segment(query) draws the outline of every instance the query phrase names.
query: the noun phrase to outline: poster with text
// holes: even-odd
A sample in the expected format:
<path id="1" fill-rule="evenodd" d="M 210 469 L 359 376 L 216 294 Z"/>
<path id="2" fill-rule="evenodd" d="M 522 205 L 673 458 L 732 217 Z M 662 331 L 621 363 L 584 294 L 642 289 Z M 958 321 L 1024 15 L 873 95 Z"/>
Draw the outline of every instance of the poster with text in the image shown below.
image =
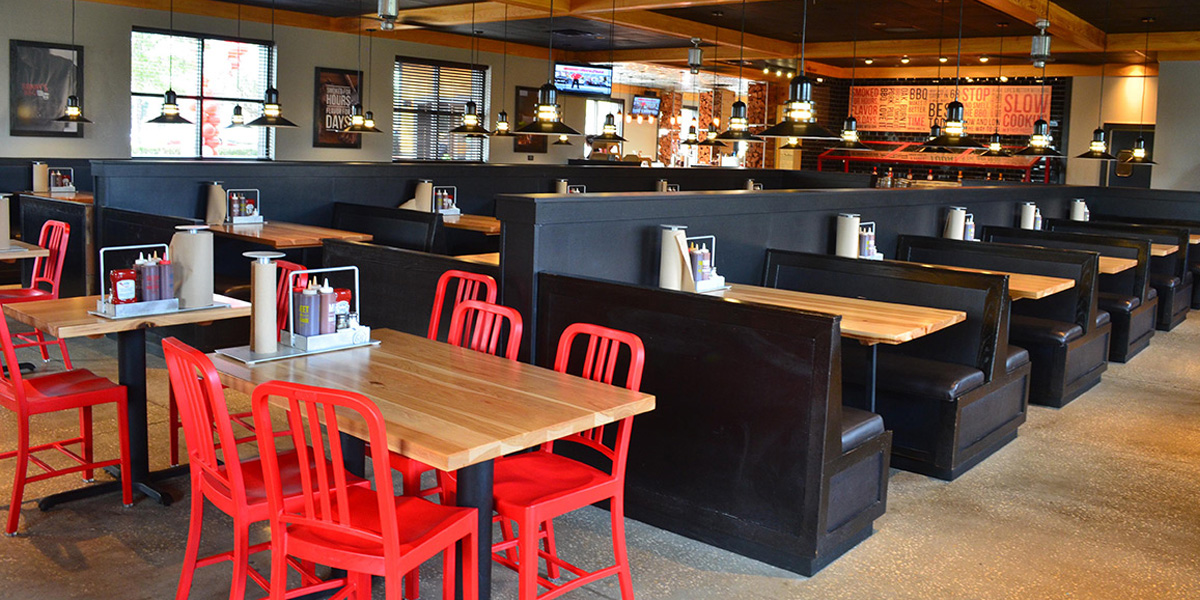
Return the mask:
<path id="1" fill-rule="evenodd" d="M 360 103 L 360 88 L 363 74 L 359 71 L 317 67 L 315 78 L 314 130 L 313 147 L 350 148 L 361 148 L 361 133 L 346 133 L 341 131 L 350 125 L 353 106 Z"/>
<path id="2" fill-rule="evenodd" d="M 952 86 L 910 85 L 906 86 L 855 86 L 851 91 L 851 112 L 858 122 L 858 129 L 862 131 L 905 132 L 928 132 L 933 119 L 944 115 L 945 105 L 954 99 L 955 90 Z M 1048 119 L 1051 88 L 1039 86 L 1001 86 L 967 85 L 958 88 L 958 99 L 965 107 L 965 130 L 972 135 L 989 134 L 996 130 L 1003 135 L 1028 135 L 1037 119 Z"/>
<path id="3" fill-rule="evenodd" d="M 55 120 L 64 115 L 68 96 L 75 94 L 83 106 L 83 47 L 18 40 L 10 40 L 10 136 L 23 136 L 83 137 L 82 124 L 59 122 Z"/>

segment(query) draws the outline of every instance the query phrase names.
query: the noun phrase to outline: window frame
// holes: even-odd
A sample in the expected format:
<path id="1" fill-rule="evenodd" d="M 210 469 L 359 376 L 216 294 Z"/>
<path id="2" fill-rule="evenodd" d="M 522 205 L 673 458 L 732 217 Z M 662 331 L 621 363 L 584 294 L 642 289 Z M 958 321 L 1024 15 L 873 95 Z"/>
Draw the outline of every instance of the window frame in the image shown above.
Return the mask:
<path id="1" fill-rule="evenodd" d="M 486 162 L 490 154 L 490 137 L 485 137 L 479 141 L 478 157 L 463 158 L 419 157 L 401 157 L 396 154 L 397 139 L 401 136 L 401 115 L 435 115 L 439 117 L 461 117 L 462 113 L 451 110 L 418 110 L 399 107 L 401 78 L 396 76 L 397 68 L 404 64 L 410 64 L 439 69 L 447 68 L 474 71 L 482 75 L 479 98 L 473 95 L 470 99 L 475 101 L 484 123 L 488 122 L 490 113 L 491 87 L 491 66 L 484 63 L 467 63 L 412 56 L 394 55 L 392 69 L 392 128 L 393 150 L 391 156 L 393 162 L 432 161 L 449 161 L 461 163 Z M 439 82 L 434 90 L 434 97 L 439 107 L 443 104 Z"/>
<path id="2" fill-rule="evenodd" d="M 267 60 L 265 88 L 270 88 L 276 77 L 278 46 L 273 41 L 254 38 L 197 33 L 192 32 L 139 26 L 132 26 L 130 36 L 130 64 L 136 59 L 132 54 L 133 37 L 136 33 L 161 35 L 169 37 L 188 38 L 200 41 L 198 72 L 201 78 L 200 89 L 201 95 L 176 94 L 178 99 L 197 101 L 197 115 L 203 114 L 204 101 L 219 102 L 232 102 L 242 104 L 257 105 L 261 108 L 265 103 L 265 98 L 210 96 L 203 96 L 204 52 L 204 42 L 208 40 L 257 45 L 267 49 Z M 192 125 L 197 128 L 195 156 L 166 156 L 146 155 L 134 156 L 131 143 L 130 156 L 135 159 L 170 160 L 219 160 L 250 161 L 273 160 L 276 146 L 274 128 L 267 128 L 257 156 L 250 157 L 230 156 L 203 156 L 203 124 L 200 120 Z M 130 98 L 156 98 L 161 100 L 166 89 L 156 93 L 144 92 L 137 92 L 132 89 L 133 74 L 131 69 L 130 80 Z"/>

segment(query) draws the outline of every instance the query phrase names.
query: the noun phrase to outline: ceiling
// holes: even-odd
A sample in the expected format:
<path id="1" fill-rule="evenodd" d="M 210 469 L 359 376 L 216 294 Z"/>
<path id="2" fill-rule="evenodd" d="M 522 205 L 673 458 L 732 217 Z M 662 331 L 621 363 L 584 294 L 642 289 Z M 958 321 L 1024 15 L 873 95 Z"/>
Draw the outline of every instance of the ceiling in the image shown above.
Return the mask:
<path id="1" fill-rule="evenodd" d="M 555 49 L 575 51 L 608 52 L 612 46 L 610 39 L 610 23 L 574 17 L 557 17 L 553 20 Z M 616 42 L 615 47 L 623 49 L 671 48 L 683 48 L 691 45 L 689 41 L 682 38 L 620 26 L 615 26 L 611 35 Z M 548 41 L 548 34 L 551 23 L 549 19 L 532 19 L 508 22 L 507 27 L 508 41 L 546 48 Z M 475 30 L 481 37 L 496 40 L 504 40 L 504 22 L 476 23 Z M 469 36 L 471 29 L 470 23 L 436 29 Z"/>

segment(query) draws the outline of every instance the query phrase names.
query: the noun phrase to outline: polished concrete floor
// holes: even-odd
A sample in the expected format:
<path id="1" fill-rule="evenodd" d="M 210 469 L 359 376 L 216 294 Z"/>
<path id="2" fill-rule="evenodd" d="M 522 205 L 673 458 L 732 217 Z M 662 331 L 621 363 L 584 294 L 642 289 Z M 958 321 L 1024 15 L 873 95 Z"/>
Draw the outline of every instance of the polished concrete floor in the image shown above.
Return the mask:
<path id="1" fill-rule="evenodd" d="M 816 576 L 809 579 L 635 522 L 629 522 L 629 547 L 637 598 L 680 600 L 766 598 L 861 599 L 1200 599 L 1200 346 L 1200 317 L 1168 333 L 1158 332 L 1150 348 L 1127 365 L 1111 364 L 1101 384 L 1062 410 L 1030 407 L 1029 418 L 1015 441 L 952 484 L 897 470 L 891 478 L 888 511 L 876 524 L 876 533 Z M 169 482 L 179 502 L 167 508 L 144 501 L 126 510 L 115 496 L 80 502 L 45 513 L 38 511 L 32 499 L 81 484 L 71 477 L 31 485 L 23 505 L 20 536 L 0 539 L 0 599 L 111 598 L 147 599 L 173 596 L 186 537 L 188 510 L 186 477 Z M 607 513 L 592 509 L 563 519 L 556 525 L 562 554 L 587 566 L 609 557 Z M 161 359 L 151 358 L 151 423 L 153 468 L 166 467 L 165 376 Z M 75 364 L 115 379 L 115 342 L 103 339 L 70 341 Z M 222 564 L 199 572 L 191 598 L 227 598 L 230 569 Z M 227 548 L 232 522 L 215 510 L 209 510 L 202 553 Z M 570 594 L 566 598 L 619 598 L 612 579 Z M 493 598 L 516 599 L 514 575 L 498 567 Z M 438 565 L 429 564 L 423 579 L 423 598 L 440 597 Z M 0 420 L 0 449 L 11 448 L 14 417 L 5 410 Z M 0 464 L 0 504 L 11 494 L 12 460 Z M 101 411 L 96 420 L 109 452 L 114 438 L 110 411 Z M 39 430 L 70 430 L 73 418 L 43 417 Z M 247 598 L 261 598 L 262 592 L 251 585 Z M 263 569 L 268 563 L 266 555 L 253 559 Z"/>

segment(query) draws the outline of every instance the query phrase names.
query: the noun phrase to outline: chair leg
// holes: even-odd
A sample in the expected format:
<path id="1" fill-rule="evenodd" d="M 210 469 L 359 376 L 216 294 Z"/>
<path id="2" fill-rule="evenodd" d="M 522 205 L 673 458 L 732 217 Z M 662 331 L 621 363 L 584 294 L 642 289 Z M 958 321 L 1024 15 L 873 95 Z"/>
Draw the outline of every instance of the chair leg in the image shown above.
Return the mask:
<path id="1" fill-rule="evenodd" d="M 464 600 L 478 600 L 479 593 L 478 576 L 479 565 L 478 560 L 478 546 L 480 542 L 477 534 L 473 531 L 463 538 L 464 554 L 462 569 L 463 575 L 463 587 L 462 596 Z"/>
<path id="2" fill-rule="evenodd" d="M 554 532 L 552 520 L 548 520 L 541 525 L 546 534 L 544 541 L 545 551 L 550 557 L 557 557 L 555 546 Z M 547 560 L 547 574 L 550 579 L 558 579 L 560 576 L 560 570 L 556 563 Z"/>
<path id="3" fill-rule="evenodd" d="M 451 544 L 442 551 L 443 559 L 443 600 L 455 600 L 456 588 L 456 548 L 457 544 Z M 466 587 L 466 580 L 467 576 L 464 568 L 464 590 Z M 464 566 L 467 564 L 465 556 L 464 557 Z M 464 546 L 464 553 L 467 552 Z"/>
<path id="4" fill-rule="evenodd" d="M 507 541 L 514 539 L 514 535 L 511 521 L 502 517 L 500 519 L 500 527 L 502 535 L 502 540 Z M 507 559 L 514 562 L 518 562 L 519 559 L 516 555 L 516 547 L 511 547 L 505 550 L 505 555 Z"/>
<path id="5" fill-rule="evenodd" d="M 349 573 L 347 578 L 353 582 L 354 590 L 353 598 L 357 600 L 371 600 L 372 596 L 372 576 L 367 573 Z"/>
<path id="6" fill-rule="evenodd" d="M 197 477 L 193 476 L 191 491 L 192 503 L 188 537 L 182 569 L 176 595 L 176 600 L 187 600 L 195 571 L 203 523 L 204 497 Z"/>
<path id="7" fill-rule="evenodd" d="M 65 340 L 61 339 L 56 340 L 63 358 L 65 368 L 68 370 L 73 370 L 73 367 L 65 341 Z"/>
<path id="8" fill-rule="evenodd" d="M 420 497 L 421 493 L 421 474 L 420 469 L 412 467 L 411 465 L 402 472 L 403 495 L 407 496 Z M 405 586 L 404 598 L 407 600 L 417 600 L 420 594 L 419 589 L 419 570 L 415 568 L 404 576 Z"/>
<path id="9" fill-rule="evenodd" d="M 181 423 L 177 404 L 172 385 L 168 384 L 169 391 L 168 408 L 169 446 L 170 462 L 171 466 L 176 466 L 180 464 L 179 455 L 179 432 L 181 428 Z"/>
<path id="10" fill-rule="evenodd" d="M 80 408 L 79 412 L 81 445 L 80 449 L 80 453 L 85 462 L 90 463 L 94 462 L 94 455 L 92 410 L 90 406 Z M 83 472 L 85 481 L 90 482 L 94 480 L 94 469 L 88 469 Z"/>
<path id="11" fill-rule="evenodd" d="M 35 330 L 36 337 L 38 341 L 38 347 L 44 363 L 50 360 L 44 336 L 41 330 Z"/>
<path id="12" fill-rule="evenodd" d="M 129 507 L 133 505 L 131 454 L 129 434 L 129 422 L 127 408 L 127 401 L 123 400 L 117 403 L 118 421 L 118 429 L 122 490 L 122 501 L 124 506 Z M 193 487 L 195 491 L 200 487 Z"/>
<path id="13" fill-rule="evenodd" d="M 288 569 L 286 547 L 286 537 L 283 533 L 283 529 L 272 523 L 271 532 L 271 571 L 269 595 L 269 600 L 284 600 L 287 589 L 287 573 Z"/>
<path id="14" fill-rule="evenodd" d="M 623 494 L 617 494 L 610 502 L 615 563 L 618 568 L 618 577 L 622 600 L 634 600 L 631 574 L 627 553 L 623 504 Z"/>
<path id="15" fill-rule="evenodd" d="M 245 596 L 246 581 L 248 577 L 249 531 L 248 524 L 238 523 L 235 519 L 234 534 L 234 545 L 232 555 L 233 570 L 230 593 L 230 600 L 243 600 Z"/>
<path id="16" fill-rule="evenodd" d="M 527 514 L 524 518 L 518 521 L 518 544 L 519 552 L 518 575 L 518 600 L 536 600 L 538 589 L 538 578 L 539 562 L 537 549 L 539 541 L 537 533 L 537 526 Z"/>
<path id="17" fill-rule="evenodd" d="M 16 471 L 6 530 L 8 536 L 14 536 L 18 526 L 23 496 L 23 491 L 27 474 L 29 451 L 29 416 L 23 414 L 19 416 L 17 439 L 18 448 L 16 454 Z"/>

